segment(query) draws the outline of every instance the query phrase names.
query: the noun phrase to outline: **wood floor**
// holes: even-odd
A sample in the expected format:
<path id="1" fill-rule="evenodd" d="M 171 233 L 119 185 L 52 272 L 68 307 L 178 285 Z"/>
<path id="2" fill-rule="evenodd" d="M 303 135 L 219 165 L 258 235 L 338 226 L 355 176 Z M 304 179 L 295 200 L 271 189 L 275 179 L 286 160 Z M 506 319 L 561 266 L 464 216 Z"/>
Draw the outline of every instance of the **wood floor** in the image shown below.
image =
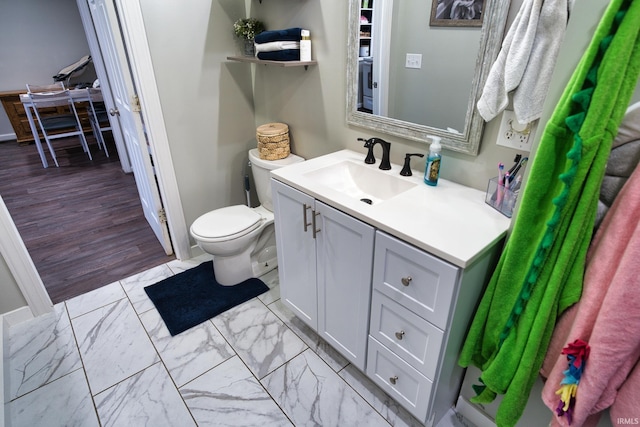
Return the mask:
<path id="1" fill-rule="evenodd" d="M 113 141 L 107 136 L 110 159 L 98 149 L 94 138 L 87 136 L 94 161 L 90 161 L 81 148 L 77 139 L 58 140 L 56 151 L 60 167 L 56 168 L 50 158 L 50 168 L 43 168 L 35 145 L 20 146 L 14 141 L 0 142 L 0 192 L 53 302 L 58 303 L 174 259 L 167 256 L 144 217 L 133 175 L 122 172 Z"/>

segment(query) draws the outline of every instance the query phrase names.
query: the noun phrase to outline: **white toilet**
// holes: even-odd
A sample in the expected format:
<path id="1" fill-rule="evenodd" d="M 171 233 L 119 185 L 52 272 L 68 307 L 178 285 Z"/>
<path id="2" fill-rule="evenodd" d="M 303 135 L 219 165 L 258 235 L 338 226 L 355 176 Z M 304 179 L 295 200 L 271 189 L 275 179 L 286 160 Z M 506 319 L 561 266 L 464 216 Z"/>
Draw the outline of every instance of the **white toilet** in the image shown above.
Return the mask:
<path id="1" fill-rule="evenodd" d="M 277 267 L 273 210 L 270 181 L 270 171 L 288 165 L 304 161 L 301 157 L 291 154 L 284 159 L 271 161 L 260 159 L 258 149 L 249 150 L 249 159 L 260 206 L 253 208 L 243 205 L 237 205 L 221 208 L 207 213 L 196 219 L 190 228 L 190 232 L 200 248 L 214 256 L 213 263 L 216 280 L 222 285 L 229 286 L 238 284 L 251 277 L 258 277 Z"/>

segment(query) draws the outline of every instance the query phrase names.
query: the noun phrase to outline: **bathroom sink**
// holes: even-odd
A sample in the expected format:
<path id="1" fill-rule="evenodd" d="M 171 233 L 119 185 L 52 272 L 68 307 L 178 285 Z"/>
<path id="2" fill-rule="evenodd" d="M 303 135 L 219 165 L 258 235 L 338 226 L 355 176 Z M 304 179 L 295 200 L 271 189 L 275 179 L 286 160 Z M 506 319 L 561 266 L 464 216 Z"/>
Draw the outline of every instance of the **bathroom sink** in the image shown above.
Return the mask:
<path id="1" fill-rule="evenodd" d="M 415 187 L 416 183 L 390 174 L 390 172 L 380 170 L 375 166 L 356 163 L 346 160 L 306 173 L 305 177 L 334 190 L 369 204 L 374 204 L 386 200 Z"/>

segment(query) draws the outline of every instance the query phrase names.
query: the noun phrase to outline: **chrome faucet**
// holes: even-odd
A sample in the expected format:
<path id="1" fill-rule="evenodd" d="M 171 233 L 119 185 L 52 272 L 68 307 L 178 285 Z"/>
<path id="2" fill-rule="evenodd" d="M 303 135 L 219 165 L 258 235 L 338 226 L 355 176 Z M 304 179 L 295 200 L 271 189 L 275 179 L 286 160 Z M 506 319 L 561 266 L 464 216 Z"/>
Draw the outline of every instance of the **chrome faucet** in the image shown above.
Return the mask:
<path id="1" fill-rule="evenodd" d="M 374 164 L 376 160 L 373 153 L 373 147 L 378 143 L 382 145 L 383 154 L 379 169 L 386 170 L 391 169 L 390 160 L 389 161 L 391 143 L 387 142 L 380 138 L 373 137 L 367 140 L 358 137 L 358 141 L 362 141 L 365 142 L 364 147 L 369 149 L 365 160 L 365 164 Z"/>

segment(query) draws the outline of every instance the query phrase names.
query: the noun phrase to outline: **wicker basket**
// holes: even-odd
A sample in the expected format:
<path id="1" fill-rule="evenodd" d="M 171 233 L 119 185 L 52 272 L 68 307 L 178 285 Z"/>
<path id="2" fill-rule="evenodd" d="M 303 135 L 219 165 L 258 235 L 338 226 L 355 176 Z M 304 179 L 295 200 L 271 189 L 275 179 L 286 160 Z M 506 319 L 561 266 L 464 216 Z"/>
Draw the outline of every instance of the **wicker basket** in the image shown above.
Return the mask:
<path id="1" fill-rule="evenodd" d="M 276 160 L 286 158 L 290 153 L 290 149 L 289 130 L 287 125 L 283 123 L 268 123 L 257 128 L 256 135 L 258 143 L 259 158 L 266 160 Z"/>

